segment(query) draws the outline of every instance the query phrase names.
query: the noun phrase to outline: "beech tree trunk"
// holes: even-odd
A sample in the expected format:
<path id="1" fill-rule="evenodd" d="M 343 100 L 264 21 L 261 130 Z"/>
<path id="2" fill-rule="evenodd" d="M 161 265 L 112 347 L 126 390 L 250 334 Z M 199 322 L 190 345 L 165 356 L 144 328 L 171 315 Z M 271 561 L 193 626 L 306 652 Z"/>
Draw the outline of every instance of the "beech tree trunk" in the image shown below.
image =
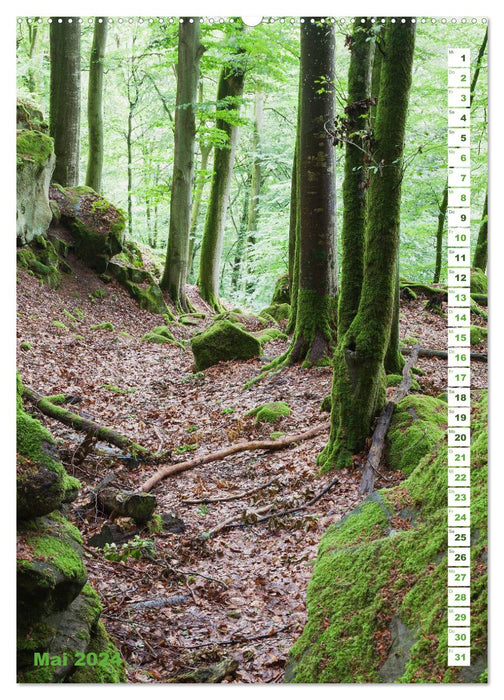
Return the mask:
<path id="1" fill-rule="evenodd" d="M 190 21 L 187 17 L 179 26 L 177 77 L 177 90 L 175 119 L 173 179 L 172 184 L 169 235 L 165 268 L 160 284 L 161 288 L 167 290 L 171 299 L 179 310 L 186 312 L 192 310 L 186 296 L 185 289 L 189 259 L 189 244 L 191 220 L 191 206 L 194 171 L 195 131 L 195 108 L 199 79 L 199 62 L 204 49 L 200 42 L 200 22 L 197 16 Z"/>
<path id="2" fill-rule="evenodd" d="M 64 187 L 78 186 L 79 180 L 80 116 L 81 80 L 80 38 L 81 32 L 77 17 L 63 18 L 62 23 L 58 22 L 59 17 L 53 17 L 50 26 L 50 59 L 51 65 L 50 88 L 50 134 L 54 141 L 56 164 L 52 180 Z"/>
<path id="3" fill-rule="evenodd" d="M 403 148 L 414 52 L 415 24 L 393 23 L 388 19 L 384 39 L 384 55 L 382 59 L 380 94 L 376 114 L 376 147 L 372 158 L 381 166 L 371 176 L 368 198 L 368 218 L 366 226 L 366 244 L 362 290 L 357 313 L 345 334 L 339 338 L 334 361 L 330 442 L 319 456 L 319 462 L 325 469 L 348 466 L 352 456 L 363 448 L 374 418 L 385 404 L 385 379 L 384 360 L 389 343 L 394 306 L 399 235 Z"/>
<path id="4" fill-rule="evenodd" d="M 254 258 L 252 252 L 255 245 L 259 214 L 259 199 L 261 187 L 261 166 L 260 149 L 263 121 L 264 93 L 260 91 L 255 93 L 253 138 L 252 144 L 253 152 L 253 157 L 247 215 L 246 257 L 247 263 L 247 279 L 246 292 L 249 294 L 253 293 L 256 283 L 254 276 L 254 270 L 251 260 Z"/>
<path id="5" fill-rule="evenodd" d="M 89 146 L 86 179 L 86 186 L 90 187 L 98 193 L 102 193 L 102 177 L 104 150 L 103 112 L 103 91 L 104 63 L 108 23 L 106 17 L 95 18 L 93 40 L 90 63 L 88 94 L 88 122 Z"/>
<path id="6" fill-rule="evenodd" d="M 223 147 L 215 148 L 212 183 L 201 247 L 199 273 L 199 285 L 202 298 L 216 311 L 223 311 L 219 298 L 219 271 L 227 210 L 238 134 L 238 128 L 233 122 L 239 112 L 245 77 L 245 72 L 240 57 L 244 55 L 244 50 L 238 50 L 234 61 L 223 66 L 219 79 L 217 95 L 219 110 L 229 113 L 229 119 L 218 117 L 215 126 L 226 134 L 227 142 Z"/>
<path id="7" fill-rule="evenodd" d="M 488 246 L 488 193 L 486 193 L 481 222 L 473 261 L 473 268 L 480 269 L 484 272 L 486 272 L 488 261 L 488 251 L 487 253 Z"/>

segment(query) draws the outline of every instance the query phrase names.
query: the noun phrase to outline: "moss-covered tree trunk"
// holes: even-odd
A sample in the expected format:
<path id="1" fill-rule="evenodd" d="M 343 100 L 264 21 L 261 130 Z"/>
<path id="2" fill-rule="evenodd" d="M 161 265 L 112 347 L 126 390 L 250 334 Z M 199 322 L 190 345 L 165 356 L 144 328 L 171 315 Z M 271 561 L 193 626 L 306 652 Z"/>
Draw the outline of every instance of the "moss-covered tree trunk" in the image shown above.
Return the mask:
<path id="1" fill-rule="evenodd" d="M 104 150 L 103 105 L 103 88 L 104 64 L 107 34 L 107 17 L 95 18 L 93 41 L 90 62 L 88 92 L 88 160 L 86 176 L 86 186 L 90 187 L 102 195 L 102 177 Z"/>
<path id="2" fill-rule="evenodd" d="M 77 17 L 66 18 L 60 23 L 55 16 L 50 26 L 50 61 L 51 65 L 50 84 L 50 134 L 53 138 L 56 158 L 56 164 L 52 180 L 65 187 L 75 186 L 79 184 L 80 113 L 81 81 L 80 26 Z"/>
<path id="3" fill-rule="evenodd" d="M 216 119 L 216 127 L 227 135 L 227 143 L 220 147 L 215 147 L 212 183 L 201 247 L 199 273 L 199 287 L 202 298 L 216 311 L 223 310 L 219 297 L 219 271 L 228 202 L 235 155 L 238 132 L 236 121 L 239 112 L 245 77 L 243 62 L 244 51 L 239 50 L 233 60 L 224 65 L 220 74 L 217 93 L 218 109 L 222 115 Z"/>
<path id="4" fill-rule="evenodd" d="M 301 77 L 299 159 L 299 237 L 298 241 L 299 271 L 296 310 L 296 321 L 292 342 L 286 359 L 290 363 L 302 361 L 313 364 L 328 356 L 333 335 L 331 325 L 335 305 L 336 289 L 334 284 L 335 234 L 335 162 L 334 149 L 326 131 L 326 125 L 332 125 L 334 118 L 335 37 L 333 24 L 307 19 L 301 25 Z"/>
<path id="5" fill-rule="evenodd" d="M 484 272 L 486 272 L 487 266 L 487 259 L 488 255 L 487 251 L 488 245 L 488 193 L 486 193 L 481 223 L 479 230 L 478 237 L 473 260 L 473 269 L 480 269 Z"/>
<path id="6" fill-rule="evenodd" d="M 187 18 L 179 26 L 177 74 L 177 90 L 175 120 L 173 177 L 172 185 L 169 235 L 165 268 L 160 284 L 161 288 L 166 290 L 177 308 L 183 311 L 190 311 L 190 306 L 186 298 L 185 288 L 189 258 L 189 244 L 191 220 L 191 204 L 194 173 L 195 129 L 195 108 L 199 79 L 199 64 L 203 49 L 200 40 L 200 22 L 198 17 L 191 21 Z"/>
<path id="7" fill-rule="evenodd" d="M 376 115 L 376 147 L 372 156 L 380 165 L 376 173 L 372 173 L 369 192 L 363 284 L 358 311 L 346 333 L 339 338 L 334 360 L 334 372 L 332 396 L 331 431 L 328 445 L 319 456 L 319 462 L 325 469 L 347 466 L 352 455 L 363 448 L 375 415 L 383 407 L 385 399 L 385 380 L 384 361 L 389 342 L 393 315 L 399 235 L 403 146 L 413 61 L 415 26 L 409 22 L 405 24 L 393 23 L 388 19 L 384 39 L 384 56 L 382 60 L 380 94 Z"/>
<path id="8" fill-rule="evenodd" d="M 369 102 L 371 83 L 371 53 L 372 44 L 369 33 L 370 22 L 361 23 L 361 18 L 356 18 L 354 22 L 348 78 L 348 100 L 345 112 L 349 123 L 349 131 L 357 135 L 349 139 L 345 149 L 344 176 L 342 193 L 343 203 L 343 219 L 341 237 L 342 254 L 338 309 L 338 334 L 343 336 L 358 311 L 363 275 L 364 242 L 366 215 L 367 171 L 364 158 L 366 147 L 365 135 L 367 124 L 366 116 L 370 107 Z"/>
<path id="9" fill-rule="evenodd" d="M 300 224 L 299 198 L 300 178 L 299 154 L 300 140 L 300 111 L 299 100 L 301 93 L 301 73 L 299 77 L 298 100 L 298 113 L 296 131 L 296 135 L 291 182 L 290 210 L 289 231 L 289 281 L 290 313 L 286 329 L 286 333 L 290 334 L 294 331 L 296 324 L 297 302 L 299 283 L 299 246 Z"/>

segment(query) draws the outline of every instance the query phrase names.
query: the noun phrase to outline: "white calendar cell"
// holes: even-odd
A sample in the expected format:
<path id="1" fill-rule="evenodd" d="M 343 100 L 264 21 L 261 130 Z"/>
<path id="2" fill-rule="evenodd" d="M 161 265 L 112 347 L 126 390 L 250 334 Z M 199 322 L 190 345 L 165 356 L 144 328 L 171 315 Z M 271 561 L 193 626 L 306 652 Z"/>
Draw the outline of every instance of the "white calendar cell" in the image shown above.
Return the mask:
<path id="1" fill-rule="evenodd" d="M 448 628 L 448 647 L 470 647 L 470 628 L 469 626 L 466 628 Z"/>
<path id="2" fill-rule="evenodd" d="M 467 67 L 461 68 L 450 68 L 448 71 L 448 87 L 470 87 L 470 67 L 468 64 Z"/>
<path id="3" fill-rule="evenodd" d="M 470 447 L 458 447 L 456 448 L 448 448 L 448 467 L 470 467 Z"/>
<path id="4" fill-rule="evenodd" d="M 470 527 L 470 513 L 471 509 L 468 507 L 466 508 L 448 508 L 448 527 Z M 457 546 L 469 546 L 467 545 L 463 545 L 460 541 Z"/>
<path id="5" fill-rule="evenodd" d="M 448 148 L 448 167 L 459 168 L 470 168 L 470 148 Z"/>
<path id="6" fill-rule="evenodd" d="M 470 605 L 470 587 L 455 587 L 453 588 L 448 588 L 448 605 L 455 607 L 466 607 Z"/>
<path id="7" fill-rule="evenodd" d="M 449 348 L 448 353 L 448 367 L 470 367 L 470 361 L 469 348 Z"/>
<path id="8" fill-rule="evenodd" d="M 470 407 L 448 407 L 448 427 L 470 427 Z"/>
<path id="9" fill-rule="evenodd" d="M 448 269 L 448 287 L 470 287 L 470 267 L 454 268 L 453 266 Z"/>
<path id="10" fill-rule="evenodd" d="M 457 128 L 450 128 L 448 131 L 448 147 L 470 147 L 470 129 L 463 127 L 459 127 Z"/>
<path id="11" fill-rule="evenodd" d="M 448 625 L 451 627 L 464 627 L 469 625 L 470 617 L 470 607 L 448 607 Z"/>
<path id="12" fill-rule="evenodd" d="M 457 427 L 455 428 L 448 428 L 448 446 L 451 447 L 466 446 L 470 446 L 471 435 L 470 434 L 470 428 Z"/>
<path id="13" fill-rule="evenodd" d="M 467 228 L 448 228 L 448 246 L 468 246 L 470 243 L 470 231 L 467 230 Z"/>
<path id="14" fill-rule="evenodd" d="M 470 468 L 448 468 L 448 486 L 470 486 Z"/>
<path id="15" fill-rule="evenodd" d="M 452 308 L 448 307 L 448 327 L 470 327 L 470 314 L 469 309 L 461 307 Z"/>
<path id="16" fill-rule="evenodd" d="M 448 546 L 470 546 L 470 527 L 448 527 Z"/>
<path id="17" fill-rule="evenodd" d="M 466 107 L 470 106 L 470 91 L 469 87 L 465 88 L 448 88 L 448 108 L 459 107 Z"/>
<path id="18" fill-rule="evenodd" d="M 470 567 L 470 548 L 463 548 L 449 547 L 448 550 L 448 566 L 464 567 L 465 566 Z"/>
<path id="19" fill-rule="evenodd" d="M 466 347 L 470 347 L 470 334 L 467 329 L 449 328 L 448 331 L 448 346 L 453 348 Z"/>
<path id="20" fill-rule="evenodd" d="M 451 567 L 448 570 L 448 586 L 466 586 L 470 584 L 470 569 L 467 568 Z"/>
<path id="21" fill-rule="evenodd" d="M 470 226 L 470 217 L 471 215 L 470 208 L 448 208 L 447 215 L 448 227 L 461 227 Z"/>
<path id="22" fill-rule="evenodd" d="M 455 128 L 460 127 L 469 128 L 471 124 L 471 116 L 469 107 L 464 107 L 460 108 L 448 108 L 448 127 Z"/>
<path id="23" fill-rule="evenodd" d="M 448 388 L 448 407 L 461 407 L 470 406 L 471 395 L 470 394 L 470 389 L 462 388 Z"/>
<path id="24" fill-rule="evenodd" d="M 471 176 L 470 169 L 466 167 L 454 167 L 448 169 L 448 187 L 470 187 L 471 181 Z"/>
<path id="25" fill-rule="evenodd" d="M 471 298 L 470 295 L 470 290 L 463 288 L 449 288 L 448 293 L 448 305 L 452 307 L 456 306 L 465 307 L 469 307 Z"/>
<path id="26" fill-rule="evenodd" d="M 470 506 L 470 491 L 471 491 L 469 487 L 448 487 L 448 506 L 455 507 L 465 507 Z"/>
<path id="27" fill-rule="evenodd" d="M 449 188 L 448 193 L 448 207 L 470 207 L 470 188 L 460 188 Z"/>
<path id="28" fill-rule="evenodd" d="M 470 387 L 470 368 L 448 368 L 448 385 L 450 388 L 457 387 Z"/>
<path id="29" fill-rule="evenodd" d="M 467 267 L 470 263 L 471 256 L 470 249 L 467 245 L 466 247 L 448 248 L 448 268 Z M 458 285 L 452 285 L 455 286 L 460 286 Z"/>
<path id="30" fill-rule="evenodd" d="M 460 67 L 462 68 L 469 67 L 471 63 L 471 54 L 470 49 L 464 48 L 448 48 L 447 61 L 448 68 Z"/>
<path id="31" fill-rule="evenodd" d="M 470 656 L 471 658 L 470 649 L 465 647 L 459 646 L 455 647 L 449 646 L 448 649 L 448 653 L 447 666 L 471 666 Z"/>

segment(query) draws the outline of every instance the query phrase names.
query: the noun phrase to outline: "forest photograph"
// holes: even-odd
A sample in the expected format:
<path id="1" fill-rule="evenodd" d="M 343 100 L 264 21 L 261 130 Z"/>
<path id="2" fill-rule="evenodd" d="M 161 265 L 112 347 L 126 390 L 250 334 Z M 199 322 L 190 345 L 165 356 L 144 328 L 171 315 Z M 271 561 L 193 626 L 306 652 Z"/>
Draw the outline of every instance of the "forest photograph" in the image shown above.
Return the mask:
<path id="1" fill-rule="evenodd" d="M 487 20 L 417 17 L 32 17 L 16 19 L 16 675 L 18 684 L 285 684 L 487 683 L 488 199 L 488 24 Z"/>

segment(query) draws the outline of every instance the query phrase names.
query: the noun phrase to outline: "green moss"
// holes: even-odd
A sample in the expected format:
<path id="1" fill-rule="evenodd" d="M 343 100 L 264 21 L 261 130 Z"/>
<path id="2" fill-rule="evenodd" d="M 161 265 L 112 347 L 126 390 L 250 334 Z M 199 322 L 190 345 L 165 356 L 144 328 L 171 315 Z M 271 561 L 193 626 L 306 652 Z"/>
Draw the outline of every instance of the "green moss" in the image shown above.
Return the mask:
<path id="1" fill-rule="evenodd" d="M 68 679 L 70 683 L 88 684 L 109 683 L 122 683 L 126 682 L 125 666 L 116 648 L 110 639 L 101 621 L 99 621 L 94 630 L 86 653 L 95 653 L 98 658 L 106 659 L 110 662 L 105 665 L 87 665 L 79 667 L 72 676 Z"/>
<path id="2" fill-rule="evenodd" d="M 288 319 L 290 314 L 291 308 L 288 303 L 275 303 L 277 304 L 272 304 L 261 311 L 259 315 L 267 319 L 273 319 L 277 323 Z"/>
<path id="3" fill-rule="evenodd" d="M 271 305 L 280 304 L 290 304 L 290 293 L 289 276 L 287 272 L 278 278 L 275 284 L 275 289 L 271 301 Z"/>
<path id="4" fill-rule="evenodd" d="M 488 329 L 484 327 L 478 326 L 470 326 L 470 345 L 479 345 L 487 341 L 488 333 Z"/>
<path id="5" fill-rule="evenodd" d="M 24 342 L 21 342 L 20 347 L 21 350 L 26 351 L 31 349 L 31 345 L 30 342 L 26 341 L 22 341 Z"/>
<path id="6" fill-rule="evenodd" d="M 321 403 L 320 410 L 321 411 L 330 413 L 332 408 L 332 396 L 333 395 L 329 394 L 324 397 L 324 398 Z"/>
<path id="7" fill-rule="evenodd" d="M 158 513 L 154 513 L 151 518 L 146 524 L 147 529 L 150 534 L 156 534 L 163 531 L 163 524 L 162 517 Z"/>
<path id="8" fill-rule="evenodd" d="M 447 445 L 443 442 L 423 458 L 408 478 L 397 487 L 372 494 L 362 505 L 337 524 L 328 529 L 321 541 L 312 579 L 307 590 L 308 623 L 291 651 L 291 659 L 286 671 L 286 681 L 302 683 L 421 682 L 428 683 L 485 682 L 486 676 L 480 667 L 468 669 L 447 666 L 447 545 L 446 541 Z M 473 430 L 471 482 L 471 659 L 485 659 L 487 640 L 487 576 L 486 572 L 487 488 L 487 402 L 485 394 L 473 411 Z M 400 651 L 392 644 L 391 629 L 397 619 L 401 625 L 404 642 Z"/>
<path id="9" fill-rule="evenodd" d="M 43 167 L 54 152 L 54 148 L 53 139 L 39 131 L 25 129 L 17 132 L 16 150 L 18 160 L 32 161 Z"/>
<path id="10" fill-rule="evenodd" d="M 262 345 L 273 340 L 277 340 L 280 339 L 285 340 L 289 337 L 287 335 L 276 328 L 267 328 L 260 333 L 257 337 L 259 341 Z"/>
<path id="11" fill-rule="evenodd" d="M 484 295 L 488 293 L 488 283 L 486 274 L 482 270 L 478 269 L 473 269 L 475 270 L 471 270 L 471 276 L 470 285 L 471 293 L 480 294 Z"/>
<path id="12" fill-rule="evenodd" d="M 279 431 L 275 431 L 270 434 L 270 438 L 271 440 L 275 440 L 284 436 L 286 433 Z"/>
<path id="13" fill-rule="evenodd" d="M 255 423 L 261 423 L 265 422 L 272 423 L 277 421 L 282 417 L 291 415 L 291 410 L 287 403 L 281 401 L 279 402 L 270 402 L 258 406 L 249 411 L 244 415 L 249 416 L 255 416 Z"/>
<path id="14" fill-rule="evenodd" d="M 439 443 L 443 441 L 447 424 L 447 407 L 446 403 L 432 397 L 415 395 L 411 395 L 400 401 L 395 411 L 387 436 L 387 453 L 388 465 L 390 469 L 400 469 L 406 474 L 410 474 L 416 467 L 423 456 L 427 454 Z"/>
<path id="15" fill-rule="evenodd" d="M 392 387 L 399 386 L 403 379 L 403 375 L 394 374 L 390 374 L 386 376 L 387 386 Z M 411 387 L 412 391 L 420 391 L 420 386 L 417 381 L 413 379 Z"/>
<path id="16" fill-rule="evenodd" d="M 114 332 L 115 332 L 115 329 L 112 323 L 108 322 L 101 322 L 103 323 L 93 325 L 91 326 L 91 330 L 108 330 Z"/>
<path id="17" fill-rule="evenodd" d="M 17 262 L 20 267 L 33 273 L 39 279 L 55 289 L 58 288 L 61 281 L 60 265 L 61 261 L 52 243 L 43 237 L 41 236 L 35 238 L 27 245 L 17 250 Z"/>
<path id="18" fill-rule="evenodd" d="M 202 332 L 192 337 L 191 346 L 194 356 L 196 370 L 201 371 L 221 361 L 226 361 L 238 359 L 248 359 L 259 356 L 261 352 L 261 346 L 258 339 L 228 320 L 224 319 L 215 322 Z"/>

